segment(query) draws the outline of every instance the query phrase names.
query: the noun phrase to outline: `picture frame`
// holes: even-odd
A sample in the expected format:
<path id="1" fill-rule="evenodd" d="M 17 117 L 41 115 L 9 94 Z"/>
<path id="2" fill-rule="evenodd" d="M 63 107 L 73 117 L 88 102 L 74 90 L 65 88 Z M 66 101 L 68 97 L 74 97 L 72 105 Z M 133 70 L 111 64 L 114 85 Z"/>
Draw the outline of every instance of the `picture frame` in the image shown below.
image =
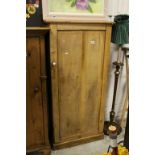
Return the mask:
<path id="1" fill-rule="evenodd" d="M 105 19 L 105 15 L 106 17 L 104 10 L 105 4 L 104 0 L 42 0 L 43 19 L 46 22 L 103 22 Z"/>

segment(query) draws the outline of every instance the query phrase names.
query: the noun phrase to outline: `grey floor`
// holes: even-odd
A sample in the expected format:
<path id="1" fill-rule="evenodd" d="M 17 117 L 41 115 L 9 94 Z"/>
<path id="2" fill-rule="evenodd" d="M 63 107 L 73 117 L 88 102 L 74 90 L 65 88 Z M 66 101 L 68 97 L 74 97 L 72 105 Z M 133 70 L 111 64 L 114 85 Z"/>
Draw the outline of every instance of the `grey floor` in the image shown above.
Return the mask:
<path id="1" fill-rule="evenodd" d="M 68 148 L 54 151 L 52 149 L 52 155 L 102 155 L 102 153 L 107 152 L 107 151 L 109 144 L 109 138 L 110 137 L 106 136 L 105 135 L 103 140 L 100 140 L 84 144 Z M 118 142 L 124 139 L 124 132 L 125 134 L 124 129 L 121 134 L 118 137 Z"/>

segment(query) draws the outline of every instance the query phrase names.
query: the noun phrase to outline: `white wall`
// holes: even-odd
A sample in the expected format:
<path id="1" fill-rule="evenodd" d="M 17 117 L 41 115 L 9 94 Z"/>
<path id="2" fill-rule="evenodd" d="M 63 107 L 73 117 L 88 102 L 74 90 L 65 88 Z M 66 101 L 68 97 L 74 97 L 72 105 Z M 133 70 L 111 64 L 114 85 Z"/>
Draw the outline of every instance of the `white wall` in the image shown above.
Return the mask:
<path id="1" fill-rule="evenodd" d="M 111 43 L 111 56 L 110 65 L 109 80 L 109 84 L 107 100 L 105 110 L 105 120 L 109 120 L 109 113 L 111 109 L 112 101 L 113 97 L 114 79 L 114 73 L 115 69 L 111 62 L 113 62 L 117 60 L 117 56 L 118 48 L 116 45 Z M 121 70 L 121 73 L 119 78 L 118 89 L 117 94 L 115 111 L 116 113 L 116 119 L 119 121 L 122 113 L 123 103 L 125 97 L 126 85 L 126 72 L 125 63 L 124 66 Z M 107 15 L 111 15 L 114 16 L 120 14 L 129 14 L 129 0 L 105 0 L 105 10 Z"/>
<path id="2" fill-rule="evenodd" d="M 106 14 L 110 15 L 125 14 L 129 14 L 129 0 L 105 0 L 105 10 Z"/>

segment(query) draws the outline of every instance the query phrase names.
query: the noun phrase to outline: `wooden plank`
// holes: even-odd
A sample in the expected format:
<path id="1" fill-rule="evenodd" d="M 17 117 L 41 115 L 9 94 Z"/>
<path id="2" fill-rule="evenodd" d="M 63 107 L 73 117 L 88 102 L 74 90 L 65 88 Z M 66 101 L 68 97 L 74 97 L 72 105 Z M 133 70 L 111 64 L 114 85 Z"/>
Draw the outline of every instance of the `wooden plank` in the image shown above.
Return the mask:
<path id="1" fill-rule="evenodd" d="M 100 106 L 101 91 L 102 71 L 103 56 L 104 48 L 104 44 L 105 32 L 103 31 L 85 31 L 84 34 L 84 65 L 83 69 L 84 69 L 83 73 L 82 90 L 82 100 L 80 105 L 81 109 L 80 119 L 81 121 L 81 131 L 82 133 L 87 131 L 87 132 L 91 134 L 98 133 L 98 129 L 99 121 L 98 114 L 100 110 L 99 108 Z"/>
<path id="2" fill-rule="evenodd" d="M 95 132 L 91 132 L 91 133 L 86 131 L 85 132 L 81 133 L 83 132 L 77 132 L 71 135 L 71 134 L 67 136 L 65 136 L 62 138 L 61 139 L 61 143 L 68 141 L 77 140 L 81 138 L 88 137 L 93 135 L 93 136 L 97 134 L 96 130 Z M 79 116 L 79 118 L 80 118 L 80 117 Z"/>
<path id="3" fill-rule="evenodd" d="M 43 120 L 44 118 L 44 134 L 45 144 L 47 145 L 49 144 L 48 129 L 48 118 L 47 103 L 47 94 L 46 81 L 47 83 L 46 78 L 46 56 L 45 50 L 46 52 L 45 45 L 45 36 L 43 35 L 44 36 L 40 36 L 40 58 L 41 62 L 40 60 L 41 64 L 40 69 L 41 73 L 40 76 L 41 74 L 40 81 L 41 79 L 42 98 L 43 110 L 44 116 Z M 41 78 L 44 77 L 45 77 L 45 78 Z"/>
<path id="4" fill-rule="evenodd" d="M 27 105 L 27 147 L 35 145 L 39 145 L 44 143 L 43 115 L 42 104 L 41 86 L 40 77 L 40 48 L 39 50 L 40 44 L 40 39 L 38 38 L 33 38 L 33 37 L 27 39 L 27 87 L 27 94 L 28 92 L 27 98 L 28 96 Z M 37 89 L 36 91 L 34 90 Z"/>
<path id="5" fill-rule="evenodd" d="M 79 126 L 79 105 L 80 101 L 76 99 L 79 99 L 81 94 L 80 89 L 81 91 L 80 85 L 81 87 L 81 73 L 82 53 L 82 32 L 80 31 L 64 31 L 66 32 L 61 31 L 59 32 L 58 33 L 58 53 L 59 61 L 58 59 L 59 81 L 59 95 L 60 115 L 60 137 L 61 139 L 69 137 L 74 135 L 78 133 L 80 129 Z"/>
<path id="6" fill-rule="evenodd" d="M 60 140 L 60 128 L 59 126 L 60 122 L 59 117 L 59 113 L 60 109 L 58 101 L 58 75 L 57 60 L 58 62 L 57 53 L 57 25 L 53 25 L 49 28 L 51 28 L 50 35 L 50 54 L 51 72 L 51 76 L 52 80 L 51 78 L 52 84 L 51 82 L 52 91 L 52 95 L 51 93 L 52 99 L 52 110 L 51 108 L 53 115 L 53 120 L 54 136 L 54 140 L 55 142 L 59 142 Z M 53 61 L 56 65 L 57 66 L 52 66 Z"/>
<path id="7" fill-rule="evenodd" d="M 105 107 L 107 97 L 108 83 L 109 69 L 110 55 L 110 51 L 111 35 L 111 28 L 112 28 L 111 26 L 107 26 L 106 30 L 105 49 L 104 56 L 103 71 L 102 83 L 102 87 L 101 94 L 102 94 L 101 99 L 100 111 L 99 120 L 100 121 L 99 126 L 99 132 L 103 132 L 103 127 L 104 127 L 103 123 L 104 119 Z"/>
<path id="8" fill-rule="evenodd" d="M 79 30 L 77 31 L 84 30 L 106 30 L 106 26 L 102 24 L 101 25 L 89 24 L 59 24 L 57 28 L 59 29 L 57 30 Z"/>
<path id="9" fill-rule="evenodd" d="M 51 30 L 50 29 L 49 25 L 48 27 L 26 27 L 26 30 L 31 31 L 29 30 L 38 31 L 39 30 L 40 31 L 45 30 L 43 31 L 47 30 Z"/>

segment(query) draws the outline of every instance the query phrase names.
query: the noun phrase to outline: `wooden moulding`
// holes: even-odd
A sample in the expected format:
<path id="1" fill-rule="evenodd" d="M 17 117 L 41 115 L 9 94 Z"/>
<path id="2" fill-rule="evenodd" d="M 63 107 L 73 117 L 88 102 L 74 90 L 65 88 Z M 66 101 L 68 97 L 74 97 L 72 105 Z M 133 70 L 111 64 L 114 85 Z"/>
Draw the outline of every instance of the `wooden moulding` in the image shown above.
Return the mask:
<path id="1" fill-rule="evenodd" d="M 77 145 L 86 143 L 91 142 L 96 140 L 100 140 L 104 138 L 104 134 L 103 133 L 93 136 L 86 137 L 77 139 L 78 140 L 72 140 L 60 143 L 54 143 L 53 145 L 53 149 L 60 149 L 68 147 L 76 146 Z"/>
<path id="2" fill-rule="evenodd" d="M 26 27 L 26 30 L 50 30 L 50 28 L 48 27 Z"/>
<path id="3" fill-rule="evenodd" d="M 90 19 L 85 20 L 81 20 L 81 18 L 77 18 L 76 20 L 70 17 L 71 18 L 65 19 L 63 19 L 59 18 L 61 19 L 58 18 L 53 20 L 52 21 L 50 17 L 45 17 L 47 18 L 43 20 L 47 23 L 77 23 L 75 24 L 80 23 L 89 23 L 87 24 L 92 23 L 96 23 L 100 24 L 100 23 L 102 24 L 107 23 L 105 24 L 110 24 L 113 22 L 106 20 L 108 19 L 103 19 L 103 18 L 96 20 L 88 20 Z"/>
<path id="4" fill-rule="evenodd" d="M 26 36 L 42 36 L 49 32 L 50 30 L 50 28 L 48 27 L 26 27 Z"/>

